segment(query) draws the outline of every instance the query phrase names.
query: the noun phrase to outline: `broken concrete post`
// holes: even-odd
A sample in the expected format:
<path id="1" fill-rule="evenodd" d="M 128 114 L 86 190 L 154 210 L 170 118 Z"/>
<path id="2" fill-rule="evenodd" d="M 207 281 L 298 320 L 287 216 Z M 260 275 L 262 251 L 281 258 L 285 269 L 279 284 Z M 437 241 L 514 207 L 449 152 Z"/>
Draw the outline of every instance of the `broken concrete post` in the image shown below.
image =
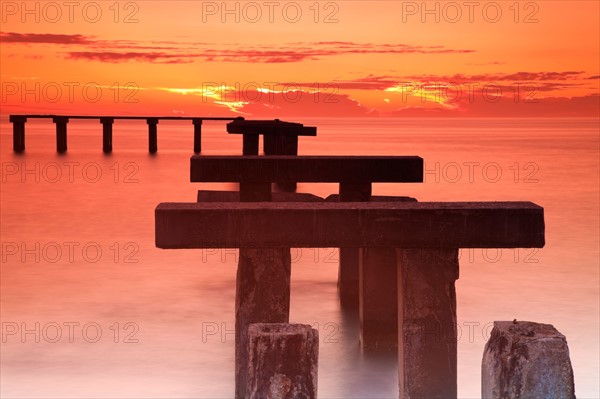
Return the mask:
<path id="1" fill-rule="evenodd" d="M 236 310 L 235 314 L 236 334 L 235 362 L 236 374 L 236 399 L 246 398 L 248 362 L 248 326 L 253 323 L 287 323 L 289 319 L 291 259 L 289 248 L 261 248 L 257 249 L 249 248 L 240 248 L 236 287 Z"/>
<path id="2" fill-rule="evenodd" d="M 550 398 L 575 399 L 573 372 L 566 338 L 551 325 L 524 321 L 496 321 L 490 337 L 485 347 L 482 364 L 482 398 L 504 399 L 515 398 Z"/>
<path id="3" fill-rule="evenodd" d="M 317 399 L 318 352 L 319 342 L 318 331 L 305 324 L 274 324 L 258 323 L 249 325 L 248 332 L 248 384 L 245 399 L 298 399 Z"/>
<path id="4" fill-rule="evenodd" d="M 401 398 L 445 399 L 457 397 L 457 352 L 456 329 L 456 302 L 455 281 L 458 277 L 458 248 L 442 249 L 397 249 L 398 265 L 398 338 L 399 386 Z"/>

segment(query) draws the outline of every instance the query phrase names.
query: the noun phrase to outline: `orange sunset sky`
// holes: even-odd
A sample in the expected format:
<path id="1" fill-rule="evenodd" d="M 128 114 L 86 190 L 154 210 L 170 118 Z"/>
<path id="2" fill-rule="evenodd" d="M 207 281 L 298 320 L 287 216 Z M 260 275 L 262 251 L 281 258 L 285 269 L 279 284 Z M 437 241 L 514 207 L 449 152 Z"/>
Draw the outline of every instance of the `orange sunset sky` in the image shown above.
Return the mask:
<path id="1" fill-rule="evenodd" d="M 1 1 L 1 114 L 47 113 L 66 114 L 176 115 L 271 117 L 300 116 L 364 117 L 427 116 L 504 117 L 595 117 L 599 116 L 600 52 L 600 6 L 598 1 L 479 1 L 437 2 L 373 1 L 260 1 L 256 2 L 148 1 L 42 2 Z"/>

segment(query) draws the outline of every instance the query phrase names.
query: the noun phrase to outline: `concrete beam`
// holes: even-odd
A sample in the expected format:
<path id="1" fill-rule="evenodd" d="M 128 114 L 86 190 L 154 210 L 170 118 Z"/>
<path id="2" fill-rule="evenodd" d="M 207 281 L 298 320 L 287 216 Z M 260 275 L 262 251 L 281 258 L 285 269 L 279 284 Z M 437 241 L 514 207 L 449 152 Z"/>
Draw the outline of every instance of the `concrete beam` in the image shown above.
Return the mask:
<path id="1" fill-rule="evenodd" d="M 475 202 L 453 203 L 402 202 L 276 203 L 271 202 L 231 203 L 163 203 L 158 205 L 155 211 L 155 229 L 156 247 L 163 248 L 315 247 L 385 247 L 408 248 L 493 248 L 544 247 L 544 208 L 529 202 Z"/>
<path id="2" fill-rule="evenodd" d="M 207 190 L 198 190 L 197 197 L 197 202 L 240 202 L 240 191 L 229 191 Z M 273 192 L 271 192 L 271 202 L 322 202 L 324 199 L 315 195 L 308 193 Z"/>
<path id="3" fill-rule="evenodd" d="M 281 121 L 276 119 L 274 120 L 235 120 L 227 124 L 227 132 L 235 134 L 276 134 L 311 136 L 316 136 L 318 128 L 305 126 L 300 123 L 296 123 Z"/>
<path id="4" fill-rule="evenodd" d="M 423 159 L 417 156 L 262 156 L 191 156 L 191 182 L 327 182 L 360 183 L 383 182 L 395 183 L 408 182 L 423 182 Z"/>

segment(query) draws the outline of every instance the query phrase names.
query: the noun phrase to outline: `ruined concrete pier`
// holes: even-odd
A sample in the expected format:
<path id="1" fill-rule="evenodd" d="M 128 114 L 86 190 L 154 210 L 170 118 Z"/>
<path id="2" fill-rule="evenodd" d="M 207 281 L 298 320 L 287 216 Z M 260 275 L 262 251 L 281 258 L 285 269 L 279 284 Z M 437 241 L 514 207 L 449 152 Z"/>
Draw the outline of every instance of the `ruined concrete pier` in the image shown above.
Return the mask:
<path id="1" fill-rule="evenodd" d="M 304 156 L 300 157 L 286 156 L 245 157 L 233 156 L 210 156 L 206 157 L 191 157 L 191 180 L 195 182 L 236 182 L 253 189 L 246 200 L 256 200 L 252 193 L 260 191 L 265 195 L 269 192 L 271 182 L 278 182 L 284 185 L 299 182 L 332 182 L 339 183 L 339 196 L 331 201 L 338 200 L 348 202 L 370 200 L 372 183 L 423 182 L 423 162 L 420 157 L 412 156 L 378 156 L 355 157 L 351 156 Z M 345 308 L 358 309 L 359 297 L 359 248 L 341 247 L 338 276 L 338 288 L 341 304 Z M 393 201 L 392 196 L 385 199 Z"/>
<path id="2" fill-rule="evenodd" d="M 267 202 L 274 198 L 270 190 L 271 182 L 339 182 L 341 199 L 347 189 L 369 193 L 372 182 L 410 182 L 422 180 L 422 159 L 418 157 L 339 157 L 242 156 L 238 157 L 191 157 L 191 180 L 201 182 L 240 182 L 239 200 L 251 198 L 262 202 L 162 203 L 155 210 L 156 246 L 162 248 L 242 248 L 264 249 L 278 253 L 268 266 L 257 253 L 239 268 L 237 297 L 248 304 L 239 318 L 259 312 L 259 318 L 285 317 L 289 304 L 289 283 L 284 252 L 276 249 L 295 247 L 320 247 L 363 248 L 360 299 L 363 315 L 361 336 L 365 342 L 392 342 L 389 336 L 376 334 L 386 330 L 393 317 L 388 309 L 397 309 L 400 396 L 414 398 L 455 398 L 457 393 L 456 297 L 454 285 L 458 275 L 458 248 L 527 248 L 544 246 L 544 209 L 530 202 L 484 202 L 432 203 L 380 201 L 362 202 L 327 201 L 305 202 Z M 270 314 L 261 314 L 255 303 L 263 300 L 252 297 L 264 272 L 271 273 L 281 280 L 267 296 L 263 306 Z M 236 384 L 236 395 L 242 395 L 246 384 Z M 246 323 L 265 321 L 248 319 L 239 323 L 241 329 Z"/>
<path id="3" fill-rule="evenodd" d="M 399 324 L 398 337 L 400 394 L 412 398 L 441 398 L 456 397 L 456 301 L 454 282 L 458 277 L 458 248 L 491 248 L 542 247 L 544 243 L 544 226 L 543 209 L 535 204 L 523 202 L 457 203 L 380 202 L 364 203 L 325 202 L 301 203 L 231 203 L 164 203 L 156 207 L 156 246 L 163 248 L 218 248 L 255 246 L 264 248 L 289 247 L 339 247 L 344 246 L 370 248 L 398 248 L 396 256 L 398 264 L 398 295 L 397 304 Z M 427 335 L 427 331 L 440 332 Z"/>

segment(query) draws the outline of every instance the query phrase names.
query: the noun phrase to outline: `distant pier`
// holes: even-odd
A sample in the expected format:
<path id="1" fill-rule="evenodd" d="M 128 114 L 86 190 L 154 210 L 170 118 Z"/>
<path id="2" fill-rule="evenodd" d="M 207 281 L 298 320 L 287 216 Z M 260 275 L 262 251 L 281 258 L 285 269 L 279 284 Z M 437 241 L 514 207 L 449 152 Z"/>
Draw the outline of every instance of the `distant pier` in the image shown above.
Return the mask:
<path id="1" fill-rule="evenodd" d="M 98 120 L 102 124 L 103 152 L 108 154 L 112 152 L 113 124 L 115 120 L 145 120 L 148 126 L 148 149 L 150 153 L 156 153 L 158 149 L 157 140 L 158 137 L 157 126 L 160 120 L 191 120 L 193 125 L 194 132 L 193 149 L 194 153 L 200 153 L 202 148 L 201 141 L 203 121 L 223 121 L 244 120 L 244 117 L 204 117 L 148 116 L 106 116 L 70 115 L 10 115 L 9 120 L 13 125 L 13 151 L 17 153 L 22 153 L 25 149 L 25 125 L 28 119 L 52 119 L 56 126 L 56 149 L 58 153 L 65 153 L 67 150 L 67 125 L 70 120 L 75 119 L 93 119 Z"/>

